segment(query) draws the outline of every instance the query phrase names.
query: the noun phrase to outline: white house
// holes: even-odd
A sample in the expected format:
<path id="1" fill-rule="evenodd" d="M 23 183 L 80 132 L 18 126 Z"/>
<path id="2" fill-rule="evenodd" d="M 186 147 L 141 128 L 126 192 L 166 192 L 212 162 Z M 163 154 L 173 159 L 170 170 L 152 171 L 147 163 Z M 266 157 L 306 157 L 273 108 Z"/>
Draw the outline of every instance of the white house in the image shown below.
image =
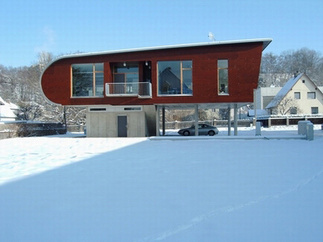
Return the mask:
<path id="1" fill-rule="evenodd" d="M 274 87 L 258 88 L 255 93 L 255 104 L 257 109 L 261 109 L 266 110 L 268 114 L 275 114 L 279 115 L 294 114 L 308 115 L 323 114 L 323 98 L 322 87 L 318 87 L 306 74 L 302 73 L 297 76 L 290 79 L 286 83 L 283 87 Z"/>
<path id="2" fill-rule="evenodd" d="M 321 90 L 316 85 L 306 74 L 302 73 L 297 76 L 298 77 L 291 78 L 277 94 L 273 99 L 266 107 L 270 114 L 323 114 L 323 94 Z"/>

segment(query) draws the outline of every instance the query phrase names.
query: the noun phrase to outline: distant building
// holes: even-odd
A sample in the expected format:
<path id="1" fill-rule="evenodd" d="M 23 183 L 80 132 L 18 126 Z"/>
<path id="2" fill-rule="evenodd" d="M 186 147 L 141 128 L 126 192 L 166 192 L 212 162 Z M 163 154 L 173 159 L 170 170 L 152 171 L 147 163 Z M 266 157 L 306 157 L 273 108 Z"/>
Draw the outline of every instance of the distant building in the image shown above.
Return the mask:
<path id="1" fill-rule="evenodd" d="M 302 73 L 295 77 L 289 79 L 283 87 L 276 87 L 258 88 L 256 91 L 256 95 L 255 100 L 257 109 L 266 110 L 269 115 L 310 115 L 323 114 L 323 98 L 322 87 L 318 87 L 307 75 Z"/>

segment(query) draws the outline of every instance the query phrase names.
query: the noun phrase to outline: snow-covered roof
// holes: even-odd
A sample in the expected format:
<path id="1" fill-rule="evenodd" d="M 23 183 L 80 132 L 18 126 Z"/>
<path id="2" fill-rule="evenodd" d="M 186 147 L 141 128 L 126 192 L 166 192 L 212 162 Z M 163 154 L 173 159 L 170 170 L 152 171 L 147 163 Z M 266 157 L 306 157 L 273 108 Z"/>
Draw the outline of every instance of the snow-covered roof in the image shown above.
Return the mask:
<path id="1" fill-rule="evenodd" d="M 18 106 L 14 105 L 15 104 L 8 103 L 5 101 L 0 96 L 0 120 L 5 120 L 9 119 L 11 120 L 17 118 L 13 111 L 14 109 L 18 109 Z"/>
<path id="2" fill-rule="evenodd" d="M 288 93 L 293 87 L 304 75 L 316 86 L 314 82 L 310 80 L 311 79 L 307 77 L 306 74 L 302 73 L 297 76 L 288 80 L 286 83 L 273 99 L 266 107 L 266 109 L 277 107 L 279 104 L 285 97 Z M 317 87 L 317 90 L 323 94 L 322 89 L 323 87 Z"/>
<path id="3" fill-rule="evenodd" d="M 129 49 L 125 49 L 109 51 L 96 52 L 84 53 L 80 53 L 69 55 L 64 55 L 53 61 L 54 62 L 60 59 L 69 58 L 88 56 L 100 55 L 111 54 L 115 54 L 132 52 L 147 51 L 159 50 L 168 49 L 183 48 L 196 47 L 200 47 L 213 45 L 216 46 L 221 45 L 238 44 L 255 43 L 259 42 L 263 42 L 263 50 L 272 42 L 272 38 L 262 38 L 260 39 L 250 39 L 238 40 L 216 41 L 208 42 L 196 43 L 186 44 L 170 45 L 151 47 L 135 48 Z"/>
<path id="4" fill-rule="evenodd" d="M 277 106 L 287 94 L 297 82 L 304 74 L 303 73 L 299 74 L 299 75 L 288 80 L 286 83 L 273 99 L 266 107 L 266 109 L 273 108 Z"/>

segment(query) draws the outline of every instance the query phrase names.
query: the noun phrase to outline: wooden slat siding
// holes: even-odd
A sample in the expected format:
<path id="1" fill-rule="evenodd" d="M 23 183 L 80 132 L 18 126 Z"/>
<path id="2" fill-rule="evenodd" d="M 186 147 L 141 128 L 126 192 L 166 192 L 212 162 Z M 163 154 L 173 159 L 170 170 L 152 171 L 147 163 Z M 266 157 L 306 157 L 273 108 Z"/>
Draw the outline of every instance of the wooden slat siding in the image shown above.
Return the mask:
<path id="1" fill-rule="evenodd" d="M 253 89 L 257 88 L 263 44 L 262 42 L 254 42 L 252 43 L 246 43 L 180 48 L 157 50 L 143 51 L 113 54 L 102 54 L 60 59 L 50 65 L 42 75 L 41 83 L 44 94 L 52 102 L 64 105 L 142 105 L 176 103 L 204 103 L 253 102 Z M 104 83 L 112 82 L 112 72 L 110 63 L 119 62 L 129 62 L 132 61 L 151 61 L 152 95 L 152 99 L 140 99 L 136 97 L 125 97 L 71 98 L 71 65 L 78 63 L 104 63 Z M 157 62 L 165 60 L 193 60 L 193 96 L 157 96 Z M 229 95 L 218 95 L 217 84 L 217 59 L 229 59 Z"/>

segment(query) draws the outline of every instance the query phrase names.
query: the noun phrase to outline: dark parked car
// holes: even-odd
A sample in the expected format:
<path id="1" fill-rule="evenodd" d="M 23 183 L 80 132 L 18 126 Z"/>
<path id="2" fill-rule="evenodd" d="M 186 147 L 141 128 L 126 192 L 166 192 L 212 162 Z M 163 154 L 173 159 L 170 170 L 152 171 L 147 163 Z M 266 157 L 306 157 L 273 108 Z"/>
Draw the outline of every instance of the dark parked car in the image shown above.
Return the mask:
<path id="1" fill-rule="evenodd" d="M 206 124 L 198 124 L 198 131 L 199 135 L 208 135 L 212 136 L 218 134 L 219 132 L 217 128 L 213 126 Z M 188 136 L 191 135 L 195 135 L 195 126 L 193 125 L 189 128 L 180 129 L 178 132 L 180 135 Z"/>

